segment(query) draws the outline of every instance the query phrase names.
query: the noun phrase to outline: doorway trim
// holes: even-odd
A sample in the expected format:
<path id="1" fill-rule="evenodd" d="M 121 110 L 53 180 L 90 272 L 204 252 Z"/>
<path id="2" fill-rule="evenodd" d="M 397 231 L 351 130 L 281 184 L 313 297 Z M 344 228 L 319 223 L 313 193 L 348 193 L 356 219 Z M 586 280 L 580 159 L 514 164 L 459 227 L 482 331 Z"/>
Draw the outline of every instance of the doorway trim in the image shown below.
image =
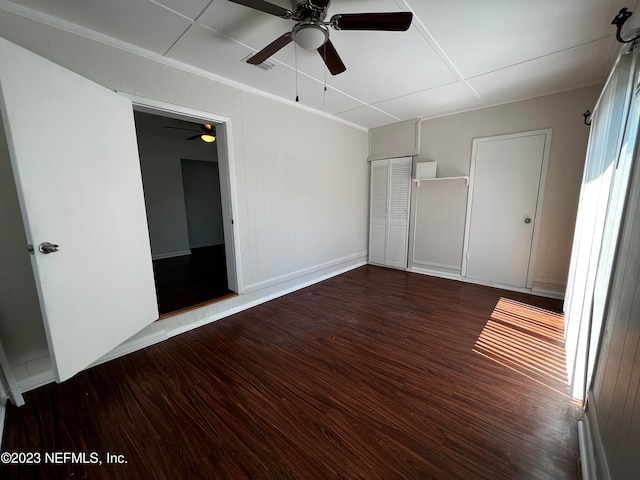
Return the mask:
<path id="1" fill-rule="evenodd" d="M 470 235 L 471 215 L 473 203 L 475 182 L 476 164 L 475 160 L 479 144 L 486 142 L 497 141 L 539 135 L 545 135 L 545 141 L 536 202 L 536 206 L 533 221 L 533 231 L 532 240 L 529 258 L 525 288 L 529 291 L 532 287 L 533 269 L 535 262 L 539 233 L 539 226 L 541 219 L 541 214 L 547 174 L 548 162 L 552 133 L 552 128 L 538 130 L 521 132 L 517 133 L 475 138 L 472 141 L 472 149 L 470 163 L 469 190 L 467 203 L 463 249 L 461 275 L 462 278 L 466 278 L 467 262 Z M 508 289 L 514 289 L 514 286 L 494 285 Z"/>
<path id="2" fill-rule="evenodd" d="M 244 287 L 240 265 L 239 235 L 237 217 L 237 195 L 236 188 L 231 119 L 229 117 L 205 111 L 139 96 L 117 90 L 117 93 L 127 98 L 132 102 L 133 110 L 180 120 L 198 123 L 202 121 L 216 123 L 216 134 L 218 165 L 220 170 L 223 217 L 224 225 L 225 249 L 227 256 L 227 270 L 229 288 L 239 294 L 243 293 Z M 228 202 L 224 200 L 226 195 Z"/>

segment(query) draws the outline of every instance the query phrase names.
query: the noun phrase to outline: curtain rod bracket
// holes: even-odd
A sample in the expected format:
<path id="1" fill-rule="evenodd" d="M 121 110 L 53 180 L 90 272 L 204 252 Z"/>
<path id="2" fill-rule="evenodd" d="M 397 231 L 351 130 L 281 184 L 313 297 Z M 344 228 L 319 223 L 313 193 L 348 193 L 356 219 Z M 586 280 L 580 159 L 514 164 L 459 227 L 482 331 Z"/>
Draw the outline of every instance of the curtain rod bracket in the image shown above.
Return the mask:
<path id="1" fill-rule="evenodd" d="M 630 39 L 626 40 L 621 37 L 621 30 L 626 21 L 631 17 L 633 13 L 626 8 L 622 8 L 614 18 L 611 23 L 611 24 L 616 26 L 616 38 L 618 42 L 623 43 L 630 43 L 635 41 L 640 38 L 640 34 Z"/>

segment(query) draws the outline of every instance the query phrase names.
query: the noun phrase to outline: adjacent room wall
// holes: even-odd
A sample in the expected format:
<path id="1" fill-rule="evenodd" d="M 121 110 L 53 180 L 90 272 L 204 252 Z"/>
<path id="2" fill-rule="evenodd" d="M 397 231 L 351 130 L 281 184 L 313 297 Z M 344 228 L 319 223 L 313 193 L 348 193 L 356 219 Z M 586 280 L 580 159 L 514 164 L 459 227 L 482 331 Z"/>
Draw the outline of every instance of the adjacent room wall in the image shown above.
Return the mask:
<path id="1" fill-rule="evenodd" d="M 183 188 L 181 159 L 186 158 L 197 160 L 216 161 L 216 145 L 185 141 L 181 139 L 147 134 L 138 134 L 138 143 L 143 181 L 148 224 L 153 258 L 156 259 L 189 254 L 190 250 L 184 192 Z"/>
<path id="2" fill-rule="evenodd" d="M 218 162 L 210 162 L 188 159 L 182 159 L 181 164 L 188 232 L 189 248 L 196 248 L 224 244 L 224 238 L 222 208 Z"/>
<path id="3" fill-rule="evenodd" d="M 125 49 L 80 36 L 13 13 L 0 10 L 0 35 L 26 48 L 110 89 L 211 113 L 229 119 L 228 128 L 232 134 L 230 146 L 239 265 L 238 277 L 242 280 L 243 293 L 236 297 L 156 322 L 141 332 L 119 351 L 129 351 L 166 337 L 214 320 L 366 262 L 368 231 L 368 134 L 365 130 L 303 109 L 295 105 L 264 97 L 166 62 L 156 55 Z M 16 371 L 23 371 L 28 378 L 17 374 L 23 388 L 36 386 L 31 381 L 34 367 L 51 381 L 53 377 L 47 358 L 32 358 L 42 346 L 42 335 L 39 327 L 24 334 L 18 351 L 25 352 L 21 357 L 14 352 L 10 360 Z M 20 319 L 13 313 L 6 318 L 0 318 L 0 333 L 19 337 Z M 22 358 L 31 358 L 28 364 L 19 364 Z M 257 69 L 257 75 L 269 74 Z"/>
<path id="4" fill-rule="evenodd" d="M 476 138 L 550 128 L 553 132 L 544 197 L 539 226 L 539 235 L 533 277 L 533 289 L 562 295 L 565 288 L 568 272 L 575 219 L 589 130 L 583 123 L 583 112 L 594 107 L 602 87 L 598 85 L 454 115 L 422 121 L 420 151 L 416 161 L 437 161 L 437 177 L 469 176 L 472 142 Z M 445 186 L 438 184 L 438 192 L 417 192 L 414 185 L 414 203 L 413 208 L 417 209 L 417 218 L 412 218 L 411 230 L 416 233 L 415 243 L 410 250 L 415 252 L 416 258 L 433 264 L 428 268 L 450 274 L 460 274 L 467 192 L 463 182 L 447 182 Z M 409 267 L 425 268 L 420 263 Z"/>

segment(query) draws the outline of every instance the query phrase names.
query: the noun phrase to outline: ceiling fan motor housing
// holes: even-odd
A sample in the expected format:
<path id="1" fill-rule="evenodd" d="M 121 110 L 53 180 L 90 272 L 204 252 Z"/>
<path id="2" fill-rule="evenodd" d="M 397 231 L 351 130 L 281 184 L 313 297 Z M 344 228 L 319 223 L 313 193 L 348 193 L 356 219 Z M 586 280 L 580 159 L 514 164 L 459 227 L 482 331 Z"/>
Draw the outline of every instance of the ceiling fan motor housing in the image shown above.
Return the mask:
<path id="1" fill-rule="evenodd" d="M 316 6 L 308 0 L 291 0 L 293 14 L 291 18 L 297 21 L 306 20 L 324 21 L 327 14 L 327 7 Z"/>
<path id="2" fill-rule="evenodd" d="M 329 31 L 327 27 L 323 22 L 327 14 L 327 6 L 318 6 L 309 0 L 292 0 L 292 18 L 298 22 L 293 28 L 291 33 L 293 41 L 302 48 L 309 50 L 316 50 L 327 42 L 329 38 Z"/>

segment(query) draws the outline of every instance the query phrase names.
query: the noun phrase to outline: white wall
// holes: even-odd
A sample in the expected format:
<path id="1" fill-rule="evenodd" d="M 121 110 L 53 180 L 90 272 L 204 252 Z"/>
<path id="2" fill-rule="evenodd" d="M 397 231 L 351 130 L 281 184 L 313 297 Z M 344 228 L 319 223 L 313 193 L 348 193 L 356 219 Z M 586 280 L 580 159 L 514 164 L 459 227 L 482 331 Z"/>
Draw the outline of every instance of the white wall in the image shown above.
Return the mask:
<path id="1" fill-rule="evenodd" d="M 302 109 L 291 103 L 284 103 L 246 91 L 165 63 L 163 59 L 150 53 L 143 56 L 0 10 L 0 35 L 110 89 L 196 109 L 229 118 L 229 128 L 232 133 L 230 146 L 235 194 L 235 218 L 239 248 L 239 275 L 244 287 L 244 294 L 216 304 L 156 322 L 136 336 L 125 350 L 149 343 L 148 338 L 160 339 L 225 316 L 231 313 L 366 262 L 368 230 L 368 133 L 361 129 Z M 14 351 L 34 352 L 41 347 L 41 336 L 36 332 L 21 337 L 14 331 L 20 322 L 13 318 L 0 318 L 0 330 L 20 339 L 20 346 L 14 347 Z M 32 378 L 20 378 L 22 387 L 34 385 Z M 17 370 L 22 367 L 14 354 L 10 360 Z M 38 372 L 51 379 L 45 363 Z M 38 359 L 26 366 L 36 366 Z"/>
<path id="2" fill-rule="evenodd" d="M 213 161 L 217 158 L 215 144 L 211 145 L 195 142 L 187 142 L 181 139 L 147 134 L 138 134 L 138 146 L 139 150 L 152 253 L 154 259 L 186 254 L 190 251 L 183 185 L 181 159 L 186 158 L 197 160 Z"/>
<path id="3" fill-rule="evenodd" d="M 397 157 L 415 156 L 419 153 L 420 143 L 420 119 L 414 119 L 371 129 L 370 128 L 369 145 L 369 160 Z"/>
<path id="4" fill-rule="evenodd" d="M 23 227 L 22 218 L 16 192 L 5 134 L 1 117 L 0 120 L 0 246 L 0 320 L 0 335 L 7 357 L 20 371 L 13 372 L 17 377 L 28 375 L 25 365 L 48 355 L 47 343 L 35 287 L 35 283 L 30 263 L 30 256 L 27 250 L 27 242 Z"/>
<path id="5" fill-rule="evenodd" d="M 422 182 L 420 189 L 413 186 L 412 199 L 412 214 L 411 222 L 413 234 L 410 241 L 410 267 L 414 269 L 436 270 L 441 274 L 460 275 L 462 262 L 462 257 L 465 223 L 465 215 L 467 204 L 467 186 L 465 180 L 448 180 L 450 181 Z"/>
<path id="6" fill-rule="evenodd" d="M 474 138 L 550 128 L 553 130 L 536 257 L 533 275 L 533 289 L 562 294 L 565 288 L 569 266 L 572 239 L 589 129 L 583 122 L 582 112 L 593 108 L 603 86 L 599 85 L 513 103 L 422 121 L 420 153 L 415 161 L 437 161 L 437 177 L 469 175 L 472 143 Z M 459 273 L 462 262 L 462 245 L 467 193 L 463 183 L 448 182 L 437 192 L 425 193 L 421 191 L 414 205 L 418 210 L 417 225 L 411 225 L 417 236 L 413 248 L 417 259 L 432 263 L 436 271 L 438 263 L 444 266 L 440 269 L 446 273 Z M 441 212 L 443 208 L 447 209 L 446 215 Z M 425 221 L 429 226 L 419 224 Z"/>

